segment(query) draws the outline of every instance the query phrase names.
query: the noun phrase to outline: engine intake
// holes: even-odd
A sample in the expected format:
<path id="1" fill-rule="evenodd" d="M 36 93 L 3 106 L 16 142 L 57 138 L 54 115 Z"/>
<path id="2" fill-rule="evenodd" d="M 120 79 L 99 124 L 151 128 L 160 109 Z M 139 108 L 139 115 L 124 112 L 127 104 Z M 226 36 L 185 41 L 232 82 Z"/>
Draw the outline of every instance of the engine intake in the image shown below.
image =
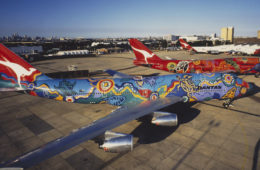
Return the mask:
<path id="1" fill-rule="evenodd" d="M 173 113 L 165 112 L 161 112 L 157 111 L 159 112 L 154 112 L 153 115 L 152 121 L 151 123 L 161 126 L 176 126 L 178 125 L 178 121 L 177 114 Z"/>
<path id="2" fill-rule="evenodd" d="M 112 132 L 113 131 L 106 131 L 104 135 L 104 141 L 102 145 L 100 145 L 100 148 L 102 148 L 107 152 L 112 152 L 114 153 L 128 151 L 132 151 L 133 147 L 133 136 L 128 134 Z"/>

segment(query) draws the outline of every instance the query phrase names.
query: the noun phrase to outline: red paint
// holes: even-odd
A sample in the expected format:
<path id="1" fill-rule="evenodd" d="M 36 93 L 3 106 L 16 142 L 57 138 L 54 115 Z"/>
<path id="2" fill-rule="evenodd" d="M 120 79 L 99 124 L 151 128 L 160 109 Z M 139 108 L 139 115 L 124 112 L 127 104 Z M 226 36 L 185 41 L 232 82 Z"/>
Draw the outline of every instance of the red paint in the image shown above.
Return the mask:
<path id="1" fill-rule="evenodd" d="M 149 89 L 140 89 L 138 90 L 140 95 L 146 98 L 148 98 L 150 95 L 152 91 Z"/>
<path id="2" fill-rule="evenodd" d="M 35 96 L 37 96 L 37 93 L 34 91 L 29 91 L 30 95 Z"/>
<path id="3" fill-rule="evenodd" d="M 254 53 L 254 55 L 260 55 L 260 49 L 256 49 Z"/>
<path id="4" fill-rule="evenodd" d="M 151 68 L 156 69 L 162 70 L 175 73 L 200 73 L 221 72 L 225 72 L 248 73 L 256 73 L 256 71 L 255 70 L 251 70 L 256 64 L 260 63 L 260 59 L 255 57 L 249 58 L 234 58 L 224 59 L 202 60 L 164 60 L 160 58 L 155 54 L 150 51 L 149 49 L 136 39 L 130 39 L 129 41 L 132 48 L 132 50 L 134 46 L 135 49 L 142 50 L 143 53 L 135 51 L 137 50 L 133 50 L 136 56 L 136 59 L 132 62 L 136 65 L 141 66 L 146 66 Z M 146 54 L 146 56 L 150 56 L 145 58 L 143 54 Z M 145 51 L 148 53 L 144 53 L 143 51 Z"/>
<path id="5" fill-rule="evenodd" d="M 183 49 L 192 50 L 196 52 L 197 52 L 195 49 L 190 46 L 187 42 L 182 39 L 179 39 L 179 41 L 181 45 L 183 48 Z"/>
<path id="6" fill-rule="evenodd" d="M 24 69 L 27 74 L 28 72 L 27 76 L 26 74 L 20 75 L 20 81 L 27 81 L 31 82 L 34 81 L 34 75 L 39 73 L 41 72 L 35 69 L 31 65 L 21 58 L 14 53 L 3 45 L 1 43 L 0 45 L 0 60 L 1 64 L 0 62 L 1 68 L 0 66 L 0 72 L 4 73 L 9 76 L 18 79 L 17 74 L 13 68 L 7 66 L 6 63 L 8 64 L 12 63 L 13 65 L 20 66 Z M 31 72 L 30 73 L 30 69 L 34 69 L 36 71 Z M 16 71 L 18 72 L 22 71 L 17 68 L 16 68 L 17 69 Z"/>

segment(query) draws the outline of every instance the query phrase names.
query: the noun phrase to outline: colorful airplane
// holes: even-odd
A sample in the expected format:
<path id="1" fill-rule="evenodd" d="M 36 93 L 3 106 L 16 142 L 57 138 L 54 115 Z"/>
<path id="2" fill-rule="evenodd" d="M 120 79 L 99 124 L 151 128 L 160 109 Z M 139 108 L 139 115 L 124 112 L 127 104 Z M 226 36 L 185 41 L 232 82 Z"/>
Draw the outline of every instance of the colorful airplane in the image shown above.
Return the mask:
<path id="1" fill-rule="evenodd" d="M 162 70 L 175 73 L 201 73 L 224 72 L 231 72 L 243 74 L 252 74 L 259 75 L 260 69 L 260 58 L 226 58 L 222 59 L 204 60 L 174 60 L 176 59 L 168 60 L 164 60 L 159 57 L 151 51 L 144 45 L 136 39 L 129 39 L 129 42 L 133 51 L 134 51 L 136 58 L 133 62 L 135 65 L 142 66 L 146 66 L 151 68 L 156 69 Z"/>
<path id="2" fill-rule="evenodd" d="M 191 47 L 184 39 L 179 39 L 179 41 L 183 49 L 190 50 L 199 53 L 222 53 L 226 52 L 231 53 L 237 53 L 249 55 L 260 55 L 260 46 L 258 45 L 236 45 L 232 44 L 228 45 L 210 46 L 195 47 Z"/>
<path id="3" fill-rule="evenodd" d="M 0 44 L 0 91 L 25 91 L 31 95 L 68 102 L 98 104 L 106 103 L 121 107 L 110 114 L 90 124 L 72 132 L 67 136 L 58 139 L 46 144 L 45 145 L 14 159 L 1 164 L 0 167 L 20 167 L 27 168 L 81 143 L 101 136 L 102 143 L 99 147 L 109 152 L 117 152 L 121 151 L 132 150 L 133 146 L 133 139 L 132 135 L 113 132 L 109 131 L 117 126 L 146 115 L 151 115 L 153 118 L 151 123 L 163 126 L 176 126 L 178 121 L 176 113 L 162 112 L 158 110 L 178 102 L 194 102 L 215 99 L 225 100 L 224 101 L 226 107 L 235 99 L 246 95 L 254 88 L 254 84 L 248 83 L 239 78 L 233 74 L 218 73 L 200 74 L 175 74 L 160 76 L 145 77 L 139 76 L 131 76 L 111 70 L 105 70 L 114 77 L 113 78 L 97 79 L 90 78 L 86 79 L 53 79 L 45 75 L 5 47 Z M 139 52 L 145 55 L 148 60 L 155 55 L 148 52 L 139 50 Z"/>

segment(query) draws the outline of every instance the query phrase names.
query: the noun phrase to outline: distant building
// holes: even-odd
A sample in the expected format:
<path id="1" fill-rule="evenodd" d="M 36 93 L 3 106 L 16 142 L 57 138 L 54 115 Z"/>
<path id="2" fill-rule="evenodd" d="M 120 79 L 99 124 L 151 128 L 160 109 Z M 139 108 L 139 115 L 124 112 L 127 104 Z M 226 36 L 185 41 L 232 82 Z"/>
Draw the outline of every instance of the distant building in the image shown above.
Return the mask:
<path id="1" fill-rule="evenodd" d="M 42 46 L 19 46 L 15 47 L 9 47 L 9 49 L 19 55 L 34 54 L 38 53 L 42 53 L 43 51 L 43 50 Z"/>
<path id="2" fill-rule="evenodd" d="M 257 38 L 260 39 L 260 30 L 258 30 Z"/>
<path id="3" fill-rule="evenodd" d="M 221 38 L 226 41 L 230 41 L 232 43 L 234 39 L 234 27 L 224 27 L 226 28 L 222 28 L 221 31 Z"/>
<path id="4" fill-rule="evenodd" d="M 214 34 L 211 34 L 211 39 L 217 38 L 217 34 L 216 33 L 212 33 Z"/>
<path id="5" fill-rule="evenodd" d="M 170 41 L 175 41 L 179 39 L 179 36 L 177 36 L 169 34 L 170 35 L 167 35 L 163 36 L 163 40 Z"/>
<path id="6" fill-rule="evenodd" d="M 182 36 L 179 38 L 185 39 L 187 42 L 200 41 L 206 40 L 206 37 L 204 36 L 198 36 L 195 35 L 191 36 Z"/>
<path id="7" fill-rule="evenodd" d="M 85 55 L 89 54 L 89 51 L 87 50 L 71 50 L 69 51 L 59 51 L 55 54 L 53 55 L 57 56 L 61 56 L 76 55 Z"/>

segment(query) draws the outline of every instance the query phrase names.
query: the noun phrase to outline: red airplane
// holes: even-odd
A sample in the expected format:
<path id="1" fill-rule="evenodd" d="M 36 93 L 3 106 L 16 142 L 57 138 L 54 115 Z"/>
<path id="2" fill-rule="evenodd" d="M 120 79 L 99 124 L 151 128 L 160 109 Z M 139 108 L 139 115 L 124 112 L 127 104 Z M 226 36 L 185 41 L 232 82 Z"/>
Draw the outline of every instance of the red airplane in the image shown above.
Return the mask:
<path id="1" fill-rule="evenodd" d="M 135 65 L 142 66 L 150 67 L 150 68 L 162 70 L 175 73 L 198 73 L 221 72 L 232 72 L 242 74 L 254 74 L 259 77 L 260 69 L 260 59 L 255 57 L 247 58 L 225 58 L 221 59 L 203 60 L 164 60 L 159 57 L 151 51 L 144 45 L 136 39 L 129 39 L 129 42 L 133 51 L 134 51 L 136 58 L 133 62 Z"/>

